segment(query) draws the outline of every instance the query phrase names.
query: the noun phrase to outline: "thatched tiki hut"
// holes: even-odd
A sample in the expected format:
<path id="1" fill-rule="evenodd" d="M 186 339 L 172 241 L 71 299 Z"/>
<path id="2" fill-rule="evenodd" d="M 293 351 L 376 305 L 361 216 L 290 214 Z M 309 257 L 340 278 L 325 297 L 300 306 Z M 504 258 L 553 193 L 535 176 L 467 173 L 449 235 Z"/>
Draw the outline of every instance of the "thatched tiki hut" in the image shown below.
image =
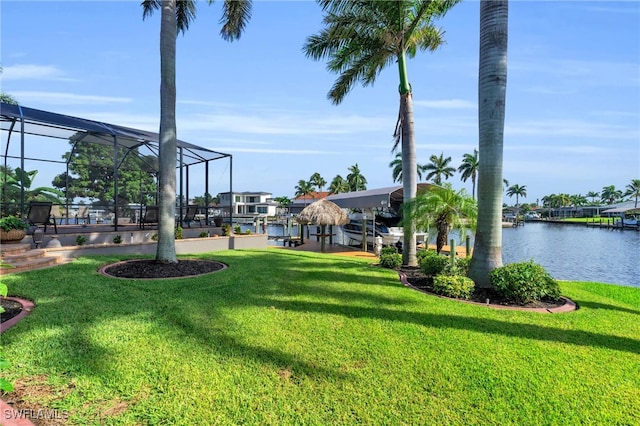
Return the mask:
<path id="1" fill-rule="evenodd" d="M 348 223 L 349 219 L 346 213 L 334 203 L 325 199 L 321 199 L 316 201 L 304 208 L 298 217 L 298 222 L 304 224 L 310 224 L 319 225 L 321 228 L 321 251 L 325 252 L 326 225 L 342 225 Z"/>

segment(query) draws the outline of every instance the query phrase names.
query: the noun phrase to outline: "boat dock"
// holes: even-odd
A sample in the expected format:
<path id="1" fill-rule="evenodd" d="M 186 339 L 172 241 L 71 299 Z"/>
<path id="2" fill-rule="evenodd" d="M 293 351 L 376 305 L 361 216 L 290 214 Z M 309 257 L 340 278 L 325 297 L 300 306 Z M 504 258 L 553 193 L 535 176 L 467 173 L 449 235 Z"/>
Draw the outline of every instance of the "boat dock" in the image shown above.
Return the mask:
<path id="1" fill-rule="evenodd" d="M 636 224 L 624 224 L 620 222 L 616 222 L 609 218 L 605 219 L 599 218 L 601 219 L 595 220 L 592 222 L 586 222 L 586 227 L 594 227 L 608 229 L 615 229 L 624 230 L 626 229 L 640 231 L 640 227 Z"/>

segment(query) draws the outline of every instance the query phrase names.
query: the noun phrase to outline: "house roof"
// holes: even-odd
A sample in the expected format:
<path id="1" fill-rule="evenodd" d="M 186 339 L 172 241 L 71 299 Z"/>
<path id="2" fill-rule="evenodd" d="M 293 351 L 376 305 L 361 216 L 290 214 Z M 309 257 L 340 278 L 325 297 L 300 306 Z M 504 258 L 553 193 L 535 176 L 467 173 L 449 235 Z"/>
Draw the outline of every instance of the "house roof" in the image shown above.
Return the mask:
<path id="1" fill-rule="evenodd" d="M 395 207 L 402 203 L 404 199 L 402 186 L 392 186 L 383 188 L 329 195 L 326 199 L 334 203 L 343 208 L 357 208 L 362 209 Z M 433 185 L 425 183 L 418 183 L 418 190 L 427 189 Z"/>
<path id="2" fill-rule="evenodd" d="M 330 192 L 324 191 L 317 191 L 319 192 L 314 192 L 310 194 L 305 195 L 301 195 L 297 197 L 294 198 L 294 201 L 300 200 L 304 201 L 315 200 L 323 199 L 330 195 Z"/>
<path id="3" fill-rule="evenodd" d="M 632 213 L 636 213 L 636 211 L 640 212 L 640 208 L 635 208 L 632 206 L 630 207 L 621 207 L 609 209 L 601 211 L 601 213 L 624 213 L 628 212 Z"/>
<path id="4" fill-rule="evenodd" d="M 609 207 L 611 208 L 605 210 L 601 210 L 601 213 L 624 213 L 636 209 L 634 201 L 628 201 L 620 203 L 610 205 Z"/>

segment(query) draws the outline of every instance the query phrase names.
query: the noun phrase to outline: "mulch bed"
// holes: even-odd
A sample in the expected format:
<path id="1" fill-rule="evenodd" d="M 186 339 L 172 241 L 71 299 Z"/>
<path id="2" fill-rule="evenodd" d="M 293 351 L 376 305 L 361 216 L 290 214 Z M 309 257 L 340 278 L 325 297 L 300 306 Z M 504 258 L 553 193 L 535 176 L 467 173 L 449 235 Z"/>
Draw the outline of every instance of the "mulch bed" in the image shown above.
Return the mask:
<path id="1" fill-rule="evenodd" d="M 176 263 L 167 263 L 159 262 L 153 259 L 137 259 L 133 260 L 125 261 L 103 267 L 100 272 L 106 275 L 118 278 L 139 279 L 151 279 L 174 278 L 190 277 L 215 272 L 227 267 L 222 263 L 214 261 L 185 259 L 180 260 Z"/>
<path id="2" fill-rule="evenodd" d="M 0 313 L 0 322 L 4 322 L 18 315 L 22 310 L 22 305 L 16 301 L 3 298 L 0 298 L 0 307 L 4 308 L 4 312 Z"/>
<path id="3" fill-rule="evenodd" d="M 496 291 L 492 289 L 482 289 L 476 288 L 469 301 L 485 304 L 488 303 L 495 305 L 507 306 L 525 308 L 540 308 L 551 309 L 563 306 L 566 302 L 562 299 L 557 301 L 551 300 L 546 300 L 538 301 L 522 305 L 517 304 L 505 299 Z M 433 286 L 433 277 L 427 276 L 423 274 L 419 267 L 413 267 L 403 266 L 399 271 L 405 274 L 407 281 L 414 287 L 424 292 L 443 297 L 435 293 Z"/>

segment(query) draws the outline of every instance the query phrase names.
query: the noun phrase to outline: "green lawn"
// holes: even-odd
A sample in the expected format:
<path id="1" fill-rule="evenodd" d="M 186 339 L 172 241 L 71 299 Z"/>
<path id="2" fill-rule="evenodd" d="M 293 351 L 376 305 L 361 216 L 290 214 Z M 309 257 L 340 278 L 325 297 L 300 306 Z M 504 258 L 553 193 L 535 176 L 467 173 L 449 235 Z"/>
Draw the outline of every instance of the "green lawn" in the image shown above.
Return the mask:
<path id="1" fill-rule="evenodd" d="M 493 310 L 427 295 L 402 287 L 395 272 L 373 266 L 365 260 L 277 249 L 254 251 L 225 251 L 199 256 L 228 263 L 229 269 L 208 276 L 186 279 L 139 281 L 111 279 L 97 274 L 98 267 L 121 258 L 95 256 L 50 269 L 4 277 L 10 293 L 33 299 L 37 306 L 32 314 L 1 336 L 6 358 L 14 364 L 4 375 L 15 383 L 46 383 L 52 391 L 38 403 L 45 407 L 68 410 L 72 424 L 149 424 L 194 425 L 231 424 L 330 424 L 443 425 L 638 424 L 640 420 L 640 289 L 593 283 L 561 282 L 562 292 L 581 306 L 573 313 L 553 314 Z"/>

